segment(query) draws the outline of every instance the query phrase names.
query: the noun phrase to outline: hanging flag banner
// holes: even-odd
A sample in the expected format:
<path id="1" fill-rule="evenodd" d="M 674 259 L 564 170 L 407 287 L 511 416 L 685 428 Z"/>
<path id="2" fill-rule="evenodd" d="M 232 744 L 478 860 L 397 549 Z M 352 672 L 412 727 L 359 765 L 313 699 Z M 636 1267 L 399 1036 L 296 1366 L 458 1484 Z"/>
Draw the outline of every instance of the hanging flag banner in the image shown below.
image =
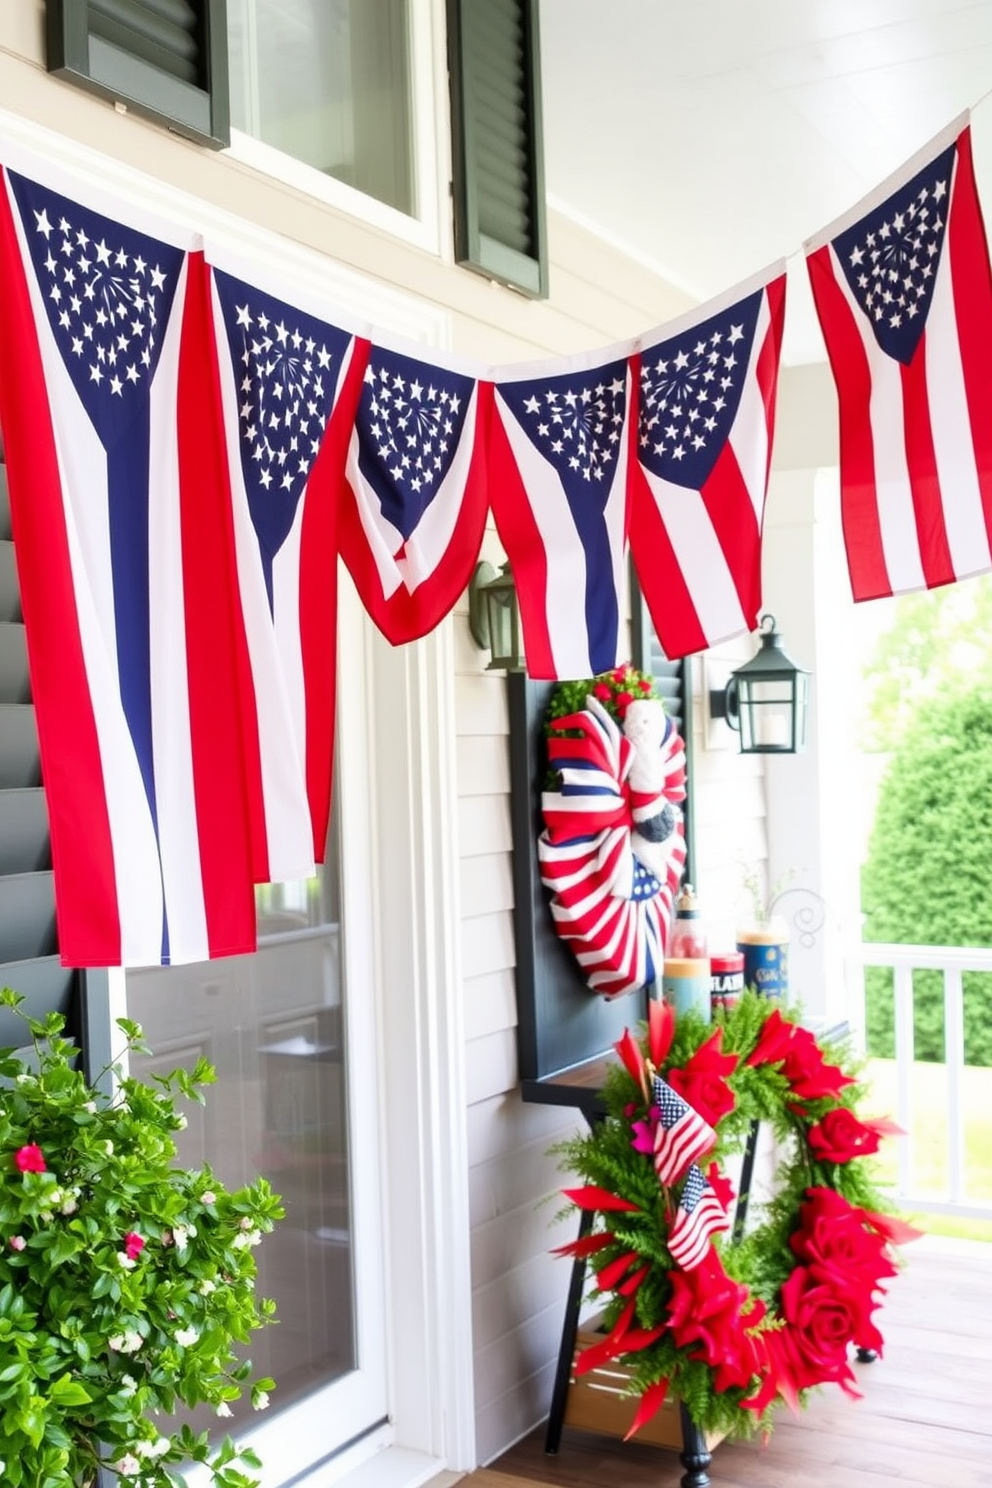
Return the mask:
<path id="1" fill-rule="evenodd" d="M 330 807 L 334 734 L 337 615 L 337 518 L 346 457 L 369 350 L 369 338 L 338 327 L 321 306 L 290 304 L 243 277 L 228 271 L 233 261 L 208 242 L 223 421 L 228 454 L 241 602 L 249 652 L 260 752 L 265 853 L 264 881 L 306 877 L 324 856 Z"/>
<path id="2" fill-rule="evenodd" d="M 495 375 L 495 404 L 489 458 L 492 509 L 498 532 L 513 571 L 529 676 L 543 680 L 579 679 L 612 669 L 628 650 L 622 633 L 627 545 L 627 455 L 630 390 L 627 360 L 629 345 L 581 359 L 569 358 L 499 370 Z"/>
<path id="3" fill-rule="evenodd" d="M 239 682 L 233 543 L 219 444 L 210 420 L 212 350 L 205 265 L 188 232 L 82 203 L 11 168 L 9 153 L 0 191 L 0 397 L 13 527 L 51 835 L 60 955 L 74 966 L 174 964 L 255 949 L 254 895 L 243 739 L 250 730 Z"/>
<path id="4" fill-rule="evenodd" d="M 775 403 L 785 307 L 785 263 L 643 339 L 631 365 L 636 389 L 636 454 L 631 473 L 631 549 L 640 586 L 665 655 L 675 659 L 755 629 L 761 602 L 761 535 L 774 429 Z"/>
<path id="5" fill-rule="evenodd" d="M 851 212 L 806 245 L 808 271 L 839 398 L 842 522 L 854 600 L 860 601 L 942 585 L 992 569 L 992 273 L 972 162 L 970 130 L 966 114 Z"/>
<path id="6" fill-rule="evenodd" d="M 339 530 L 340 551 L 368 613 L 393 645 L 414 640 L 436 627 L 466 589 L 480 550 L 488 507 L 485 449 L 492 388 L 452 360 L 434 353 L 427 362 L 412 345 L 402 349 L 377 342 L 371 349 L 349 444 Z"/>

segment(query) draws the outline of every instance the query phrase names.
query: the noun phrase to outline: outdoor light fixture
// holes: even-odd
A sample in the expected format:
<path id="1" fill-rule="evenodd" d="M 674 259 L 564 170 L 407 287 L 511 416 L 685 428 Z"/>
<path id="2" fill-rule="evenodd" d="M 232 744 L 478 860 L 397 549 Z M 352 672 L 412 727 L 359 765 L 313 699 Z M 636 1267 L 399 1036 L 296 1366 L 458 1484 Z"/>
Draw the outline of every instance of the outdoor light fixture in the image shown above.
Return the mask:
<path id="1" fill-rule="evenodd" d="M 526 670 L 516 593 L 509 563 L 504 563 L 501 571 L 497 571 L 492 564 L 482 560 L 477 566 L 469 586 L 469 625 L 476 644 L 482 649 L 490 649 L 491 657 L 487 670 L 522 672 Z"/>
<path id="2" fill-rule="evenodd" d="M 773 615 L 761 617 L 759 630 L 761 645 L 755 656 L 732 672 L 724 691 L 710 691 L 710 713 L 713 718 L 723 718 L 740 736 L 740 752 L 750 754 L 795 753 L 805 749 L 808 717 L 809 674 L 797 666 L 782 649 Z"/>

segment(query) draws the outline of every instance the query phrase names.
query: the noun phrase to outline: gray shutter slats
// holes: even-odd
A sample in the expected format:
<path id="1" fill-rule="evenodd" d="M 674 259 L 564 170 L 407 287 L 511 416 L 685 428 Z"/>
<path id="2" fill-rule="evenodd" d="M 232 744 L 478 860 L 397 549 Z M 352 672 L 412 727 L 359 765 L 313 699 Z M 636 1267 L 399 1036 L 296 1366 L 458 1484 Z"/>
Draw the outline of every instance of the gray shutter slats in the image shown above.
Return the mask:
<path id="1" fill-rule="evenodd" d="M 69 1014 L 75 990 L 76 974 L 72 969 L 61 967 L 57 956 L 0 963 L 0 986 L 8 986 L 19 992 L 25 999 L 24 1011 L 30 1016 L 41 1020 L 49 1010 Z M 0 1007 L 0 1048 L 22 1045 L 25 1033 L 23 1022 L 11 1011 Z"/>
<path id="2" fill-rule="evenodd" d="M 57 950 L 53 876 L 51 872 L 31 872 L 0 877 L 0 963 L 50 955 Z"/>
<path id="3" fill-rule="evenodd" d="M 0 705 L 0 789 L 17 789 L 36 786 L 41 783 L 40 760 L 36 724 L 33 705 Z"/>
<path id="4" fill-rule="evenodd" d="M 20 596 L 13 545 L 10 541 L 1 541 L 0 546 L 0 622 L 15 622 L 21 619 Z"/>
<path id="5" fill-rule="evenodd" d="M 195 16 L 191 12 L 192 26 L 188 28 L 169 24 L 154 15 L 146 6 L 138 4 L 114 3 L 110 0 L 90 0 L 90 34 L 194 86 L 199 80 L 200 55 L 195 32 Z"/>
<path id="6" fill-rule="evenodd" d="M 40 787 L 32 789 L 11 789 L 0 791 L 0 875 L 9 874 L 31 873 L 51 868 L 48 818 L 44 792 Z"/>
<path id="7" fill-rule="evenodd" d="M 537 0 L 448 0 L 449 68 L 451 73 L 456 251 L 458 262 L 536 296 L 547 295 L 540 106 L 539 53 Z"/>
<path id="8" fill-rule="evenodd" d="M 0 622 L 0 703 L 26 703 L 30 701 L 30 687 L 24 628 L 20 624 Z"/>
<path id="9" fill-rule="evenodd" d="M 230 143 L 226 11 L 225 0 L 47 0 L 47 69 L 102 97 L 120 102 L 194 140 L 217 149 Z"/>

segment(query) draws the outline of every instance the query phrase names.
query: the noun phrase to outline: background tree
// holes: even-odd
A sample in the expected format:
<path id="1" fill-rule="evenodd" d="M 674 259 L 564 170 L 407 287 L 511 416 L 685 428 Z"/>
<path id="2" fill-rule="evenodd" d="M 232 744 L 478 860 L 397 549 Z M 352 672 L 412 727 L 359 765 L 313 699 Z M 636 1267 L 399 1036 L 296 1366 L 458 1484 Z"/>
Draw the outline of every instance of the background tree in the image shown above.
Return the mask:
<path id="1" fill-rule="evenodd" d="M 940 628 L 927 621 L 890 640 L 889 658 L 898 655 L 906 667 L 888 672 L 893 684 L 875 695 L 899 715 L 900 730 L 880 792 L 861 884 L 866 941 L 957 946 L 992 946 L 992 685 L 987 664 L 979 682 L 965 683 L 960 667 L 948 666 L 941 681 L 932 677 Z M 943 992 L 940 972 L 917 972 L 914 982 L 916 1058 L 943 1060 Z M 965 978 L 965 1062 L 992 1066 L 992 988 L 988 974 L 967 974 Z M 869 1051 L 876 1056 L 894 1056 L 894 1018 L 890 973 L 868 968 L 866 980 Z M 907 677 L 915 670 L 920 701 L 911 715 Z M 992 645 L 992 625 L 986 633 Z"/>

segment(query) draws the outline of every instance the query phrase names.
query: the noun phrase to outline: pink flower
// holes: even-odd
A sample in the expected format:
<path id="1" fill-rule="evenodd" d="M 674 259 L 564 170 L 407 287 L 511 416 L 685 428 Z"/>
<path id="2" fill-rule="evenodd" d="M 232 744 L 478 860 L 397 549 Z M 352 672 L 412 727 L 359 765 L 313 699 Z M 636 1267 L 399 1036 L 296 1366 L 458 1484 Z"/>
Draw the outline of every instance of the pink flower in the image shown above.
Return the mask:
<path id="1" fill-rule="evenodd" d="M 139 1234 L 135 1232 L 127 1232 L 124 1237 L 124 1247 L 127 1258 L 132 1261 L 137 1260 L 146 1243 L 143 1237 Z"/>
<path id="2" fill-rule="evenodd" d="M 26 1247 L 26 1241 L 24 1237 L 20 1235 L 15 1235 L 10 1237 L 8 1243 L 11 1249 L 17 1252 L 23 1251 Z"/>
<path id="3" fill-rule="evenodd" d="M 46 1164 L 40 1147 L 34 1144 L 29 1144 L 19 1149 L 14 1155 L 14 1162 L 21 1173 L 31 1172 L 36 1173 L 42 1173 L 46 1171 Z"/>

